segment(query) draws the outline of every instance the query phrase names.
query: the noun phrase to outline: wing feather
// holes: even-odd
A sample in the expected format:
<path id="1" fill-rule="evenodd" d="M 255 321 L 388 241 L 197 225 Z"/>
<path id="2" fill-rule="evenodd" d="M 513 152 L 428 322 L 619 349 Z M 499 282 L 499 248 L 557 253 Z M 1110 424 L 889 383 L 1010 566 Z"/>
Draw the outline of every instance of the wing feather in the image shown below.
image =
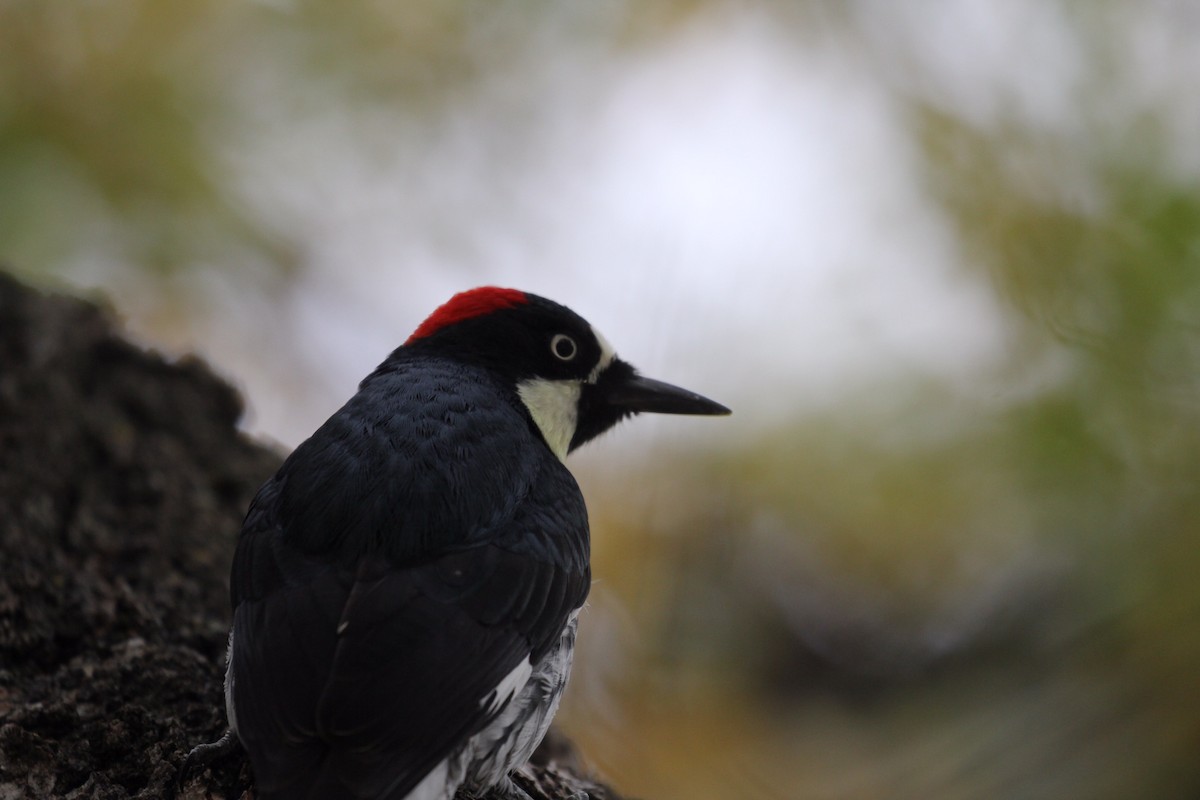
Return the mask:
<path id="1" fill-rule="evenodd" d="M 590 585 L 586 510 L 575 482 L 557 458 L 529 436 L 529 421 L 515 412 L 484 429 L 406 407 L 381 414 L 388 397 L 421 394 L 402 370 L 369 379 L 358 396 L 289 458 L 278 475 L 263 487 L 246 517 L 231 576 L 234 625 L 230 664 L 233 708 L 239 737 L 250 753 L 260 798 L 402 798 L 502 710 L 505 697 L 520 689 L 521 663 L 538 660 L 558 639 L 571 613 L 582 606 Z M 391 427 L 420 417 L 424 438 L 416 443 Z M 474 397 L 455 406 L 464 414 L 484 401 Z M 393 381 L 385 396 L 370 397 L 380 381 Z M 452 375 L 443 377 L 446 386 L 471 385 Z"/>

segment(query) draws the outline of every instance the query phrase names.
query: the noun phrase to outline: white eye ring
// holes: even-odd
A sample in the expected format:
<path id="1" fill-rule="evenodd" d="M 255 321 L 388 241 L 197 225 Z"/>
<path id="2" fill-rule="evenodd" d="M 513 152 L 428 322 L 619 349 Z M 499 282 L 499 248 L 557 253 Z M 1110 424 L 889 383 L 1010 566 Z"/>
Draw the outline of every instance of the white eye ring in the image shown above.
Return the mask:
<path id="1" fill-rule="evenodd" d="M 557 334 L 551 339 L 550 348 L 555 357 L 562 361 L 570 361 L 574 359 L 579 351 L 576 343 L 573 338 L 565 334 Z"/>

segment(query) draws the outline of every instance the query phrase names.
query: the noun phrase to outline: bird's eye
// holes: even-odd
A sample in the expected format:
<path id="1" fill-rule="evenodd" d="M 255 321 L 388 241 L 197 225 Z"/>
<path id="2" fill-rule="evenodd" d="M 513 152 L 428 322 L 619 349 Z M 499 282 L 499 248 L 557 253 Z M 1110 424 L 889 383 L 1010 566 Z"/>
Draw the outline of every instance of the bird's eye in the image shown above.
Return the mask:
<path id="1" fill-rule="evenodd" d="M 570 361 L 576 357 L 578 350 L 577 345 L 573 338 L 565 334 L 557 334 L 552 339 L 550 344 L 553 354 L 559 359 L 563 361 Z"/>

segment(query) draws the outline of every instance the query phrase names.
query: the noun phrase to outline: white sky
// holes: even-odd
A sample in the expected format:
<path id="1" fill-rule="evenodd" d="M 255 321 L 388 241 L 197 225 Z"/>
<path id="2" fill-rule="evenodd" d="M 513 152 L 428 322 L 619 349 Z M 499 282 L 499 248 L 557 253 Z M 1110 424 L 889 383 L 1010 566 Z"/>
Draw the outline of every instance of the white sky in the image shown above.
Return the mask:
<path id="1" fill-rule="evenodd" d="M 273 130 L 269 152 L 253 158 L 276 160 L 263 204 L 290 197 L 290 211 L 312 237 L 312 256 L 286 310 L 300 350 L 324 383 L 296 398 L 273 398 L 244 377 L 255 406 L 254 426 L 291 445 L 313 428 L 420 319 L 453 292 L 481 282 L 511 285 L 544 294 L 579 310 L 645 372 L 709 393 L 736 408 L 741 418 L 767 423 L 911 371 L 950 381 L 998 358 L 1003 346 L 1003 319 L 986 289 L 966 277 L 948 232 L 920 194 L 914 154 L 886 91 L 842 54 L 801 49 L 758 19 L 703 21 L 644 55 L 574 72 L 574 81 L 529 71 L 504 76 L 400 147 L 380 145 L 405 124 L 389 115 L 292 127 L 283 148 Z M 511 154 L 517 168 L 497 171 L 480 136 L 508 125 L 514 102 L 524 110 Z M 500 98 L 513 82 L 528 86 L 528 95 L 512 100 Z"/>
<path id="2" fill-rule="evenodd" d="M 1081 79 L 1082 57 L 1058 13 L 1045 4 L 1026 0 L 1003 4 L 968 1 L 922 22 L 886 3 L 856 5 L 858 39 L 830 37 L 800 43 L 793 32 L 752 11 L 714 11 L 639 50 L 533 41 L 527 54 L 434 114 L 299 101 L 285 71 L 249 70 L 241 128 L 220 146 L 247 212 L 301 243 L 301 270 L 284 297 L 266 298 L 254 267 L 185 271 L 179 290 L 198 300 L 188 342 L 244 388 L 252 408 L 250 429 L 294 446 L 352 393 L 356 383 L 450 293 L 491 282 L 541 293 L 579 310 L 645 373 L 687 386 L 734 407 L 740 425 L 765 426 L 915 377 L 970 391 L 1007 354 L 1006 312 L 958 248 L 951 229 L 924 193 L 919 157 L 895 91 L 917 89 L 982 124 L 1011 110 L 1051 130 L 1078 124 L 1067 111 Z M 119 306 L 139 331 L 158 299 L 135 279 L 117 280 L 92 265 L 90 282 L 119 287 Z M 1129 29 L 1130 52 L 1186 50 L 1166 14 Z M 1143 58 L 1122 91 L 1137 97 L 1167 80 L 1155 58 Z M 1193 130 L 1185 113 L 1177 139 Z M 903 85 L 919 75 L 926 85 Z"/>

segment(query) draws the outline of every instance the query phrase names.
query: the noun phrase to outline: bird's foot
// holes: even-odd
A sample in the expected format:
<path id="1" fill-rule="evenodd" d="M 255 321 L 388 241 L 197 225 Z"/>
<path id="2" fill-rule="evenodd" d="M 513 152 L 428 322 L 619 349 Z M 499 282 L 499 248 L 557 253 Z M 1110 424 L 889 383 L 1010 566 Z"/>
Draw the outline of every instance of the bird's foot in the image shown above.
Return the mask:
<path id="1" fill-rule="evenodd" d="M 491 789 L 491 796 L 505 800 L 545 800 L 552 798 L 565 797 L 559 792 L 567 787 L 561 785 L 551 788 L 540 785 L 524 771 L 515 770 Z M 579 790 L 565 796 L 567 800 L 591 800 L 590 795 L 585 791 Z M 522 783 L 526 783 L 530 788 L 527 792 L 512 776 L 518 776 Z"/>
<path id="2" fill-rule="evenodd" d="M 206 766 L 219 758 L 233 754 L 241 743 L 230 728 L 221 738 L 214 742 L 198 745 L 189 752 L 179 770 L 176 785 L 179 789 L 192 771 Z"/>
<path id="3" fill-rule="evenodd" d="M 491 791 L 498 797 L 504 798 L 504 800 L 533 800 L 533 798 L 523 789 L 514 782 L 511 777 L 505 775 L 498 783 L 493 786 Z"/>

